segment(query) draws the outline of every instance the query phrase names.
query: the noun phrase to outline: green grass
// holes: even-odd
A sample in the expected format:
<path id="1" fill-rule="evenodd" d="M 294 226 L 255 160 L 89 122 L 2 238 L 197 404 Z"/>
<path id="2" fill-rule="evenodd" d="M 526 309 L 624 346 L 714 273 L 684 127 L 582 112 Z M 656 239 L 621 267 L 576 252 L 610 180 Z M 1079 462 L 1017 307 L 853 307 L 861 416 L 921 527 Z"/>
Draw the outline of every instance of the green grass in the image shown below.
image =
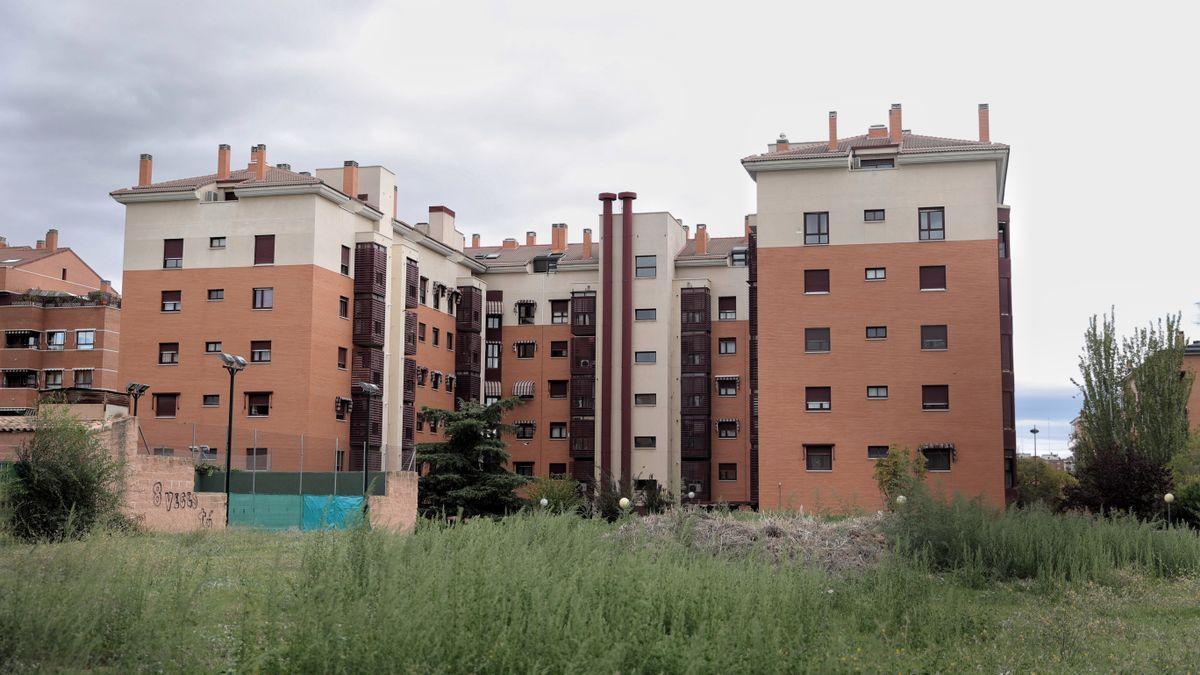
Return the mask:
<path id="1" fill-rule="evenodd" d="M 1200 664 L 1200 581 L 1173 568 L 1116 565 L 1098 580 L 1035 582 L 1008 573 L 981 582 L 961 566 L 896 556 L 877 569 L 843 578 L 757 560 L 730 560 L 699 554 L 672 540 L 636 547 L 604 537 L 614 526 L 567 516 L 521 516 L 498 522 L 478 521 L 452 528 L 425 526 L 409 537 L 372 532 L 310 533 L 217 532 L 170 536 L 108 537 L 43 546 L 0 544 L 0 670 L 15 670 L 358 672 L 588 672 L 959 671 L 1102 670 L 1181 671 Z"/>

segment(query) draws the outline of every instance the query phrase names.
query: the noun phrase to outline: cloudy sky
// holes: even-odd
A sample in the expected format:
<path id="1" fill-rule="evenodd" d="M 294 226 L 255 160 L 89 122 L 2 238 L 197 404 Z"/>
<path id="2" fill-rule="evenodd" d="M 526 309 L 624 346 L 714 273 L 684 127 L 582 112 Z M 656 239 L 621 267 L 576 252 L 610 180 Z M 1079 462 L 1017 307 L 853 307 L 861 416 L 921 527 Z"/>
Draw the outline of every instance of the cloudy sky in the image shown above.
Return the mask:
<path id="1" fill-rule="evenodd" d="M 138 153 L 153 153 L 157 179 L 213 172 L 216 144 L 230 143 L 240 163 L 253 143 L 267 143 L 269 160 L 303 170 L 352 160 L 386 165 L 398 174 L 402 218 L 415 223 L 432 203 L 454 207 L 463 232 L 481 232 L 486 243 L 533 228 L 548 238 L 549 222 L 568 222 L 574 239 L 595 220 L 598 191 L 636 190 L 640 210 L 668 210 L 688 223 L 707 222 L 714 235 L 735 234 L 754 205 L 753 185 L 737 162 L 785 132 L 793 141 L 823 138 L 827 111 L 836 109 L 845 135 L 885 121 L 889 103 L 903 103 L 905 126 L 918 133 L 965 138 L 976 136 L 975 104 L 991 103 L 992 139 L 1012 145 L 1007 200 L 1013 210 L 1018 415 L 1023 429 L 1041 425 L 1040 448 L 1063 449 L 1069 420 L 1078 409 L 1071 382 L 1087 317 L 1115 305 L 1123 329 L 1169 312 L 1183 312 L 1190 336 L 1198 337 L 1200 231 L 1193 195 L 1200 185 L 1200 108 L 1194 80 L 1194 20 L 1151 4 L 1111 14 L 1100 5 L 933 3 L 597 3 L 527 2 L 334 3 L 294 1 L 284 3 L 190 4 L 171 2 L 5 2 L 0 11 L 0 191 L 6 208 L 0 231 L 13 244 L 30 243 L 53 226 L 105 276 L 120 280 L 122 210 L 106 193 L 135 183 Z"/>

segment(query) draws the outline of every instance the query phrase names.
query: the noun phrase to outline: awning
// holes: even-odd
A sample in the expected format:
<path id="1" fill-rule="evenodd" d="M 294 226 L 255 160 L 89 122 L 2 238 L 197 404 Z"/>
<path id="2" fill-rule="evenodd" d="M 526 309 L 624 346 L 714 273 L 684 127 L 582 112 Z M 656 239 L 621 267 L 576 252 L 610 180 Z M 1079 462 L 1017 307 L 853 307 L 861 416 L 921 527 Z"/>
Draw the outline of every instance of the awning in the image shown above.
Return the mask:
<path id="1" fill-rule="evenodd" d="M 715 376 L 715 380 L 736 380 L 740 379 L 740 376 L 736 375 L 719 375 Z"/>
<path id="2" fill-rule="evenodd" d="M 716 424 L 727 423 L 732 423 L 740 427 L 740 420 L 736 418 L 720 418 L 716 420 Z"/>
<path id="3" fill-rule="evenodd" d="M 533 380 L 516 381 L 513 386 L 513 395 L 519 397 L 533 397 L 535 384 Z"/>
<path id="4" fill-rule="evenodd" d="M 35 373 L 38 371 L 28 368 L 0 368 L 0 372 L 14 372 Z"/>
<path id="5" fill-rule="evenodd" d="M 484 390 L 484 396 L 490 396 L 501 397 L 502 387 L 500 381 L 485 381 Z"/>
<path id="6" fill-rule="evenodd" d="M 529 420 L 519 420 L 514 422 L 513 424 L 519 426 L 536 426 L 536 421 L 531 419 Z"/>
<path id="7" fill-rule="evenodd" d="M 955 444 L 951 442 L 943 442 L 941 443 L 924 443 L 919 445 L 917 449 L 922 450 L 931 449 L 938 450 L 948 450 L 955 453 Z"/>
<path id="8" fill-rule="evenodd" d="M 5 330 L 5 334 L 18 335 L 26 335 L 33 334 L 41 332 L 29 329 L 12 329 L 10 330 Z"/>
<path id="9" fill-rule="evenodd" d="M 504 313 L 502 301 L 487 301 L 486 308 L 488 315 L 501 315 Z"/>

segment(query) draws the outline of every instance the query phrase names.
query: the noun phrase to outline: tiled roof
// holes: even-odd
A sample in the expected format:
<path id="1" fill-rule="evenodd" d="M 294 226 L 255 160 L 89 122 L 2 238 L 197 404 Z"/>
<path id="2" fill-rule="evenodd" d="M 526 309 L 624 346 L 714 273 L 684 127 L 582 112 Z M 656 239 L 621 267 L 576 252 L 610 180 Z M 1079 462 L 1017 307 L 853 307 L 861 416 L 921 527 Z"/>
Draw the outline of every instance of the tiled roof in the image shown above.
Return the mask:
<path id="1" fill-rule="evenodd" d="M 709 237 L 707 253 L 702 256 L 695 253 L 695 238 L 690 238 L 682 250 L 677 254 L 678 258 L 704 259 L 709 258 L 726 258 L 734 248 L 741 246 L 747 246 L 747 238 L 743 237 Z"/>
<path id="2" fill-rule="evenodd" d="M 36 430 L 36 417 L 31 415 L 8 415 L 6 416 L 0 416 L 0 432 L 27 432 Z"/>
<path id="3" fill-rule="evenodd" d="M 288 170 L 268 165 L 264 181 L 256 180 L 254 172 L 248 168 L 231 171 L 230 179 L 220 181 L 222 185 L 241 187 L 264 187 L 288 185 L 313 185 L 320 184 L 322 180 L 310 175 L 304 175 Z M 217 182 L 217 174 L 192 177 L 154 183 L 145 187 L 133 187 L 116 190 L 109 194 L 113 195 L 143 194 L 197 189 L 202 186 Z"/>
<path id="4" fill-rule="evenodd" d="M 742 163 L 751 163 L 787 159 L 827 158 L 848 156 L 852 149 L 888 146 L 893 144 L 888 137 L 871 137 L 863 135 L 839 139 L 837 148 L 834 152 L 828 149 L 826 140 L 790 143 L 787 151 L 772 151 L 743 158 Z M 904 132 L 897 154 L 916 154 L 987 149 L 1007 149 L 1008 145 L 1002 144 L 920 135 Z"/>
<path id="5" fill-rule="evenodd" d="M 521 245 L 516 248 L 504 248 L 500 246 L 468 247 L 464 249 L 464 254 L 489 267 L 517 267 L 526 265 L 539 256 L 551 254 L 551 244 L 538 244 L 536 245 Z M 572 264 L 580 264 L 595 263 L 599 261 L 600 249 L 598 242 L 594 242 L 592 246 L 592 255 L 590 259 L 583 257 L 583 243 L 568 244 L 565 255 L 558 260 L 558 266 L 568 266 Z M 489 259 L 477 257 L 484 254 L 498 254 L 498 257 Z"/>
<path id="6" fill-rule="evenodd" d="M 61 247 L 54 250 L 46 249 L 38 249 L 26 246 L 10 247 L 0 248 L 0 267 L 18 267 L 39 259 L 45 258 L 55 254 L 69 249 Z"/>

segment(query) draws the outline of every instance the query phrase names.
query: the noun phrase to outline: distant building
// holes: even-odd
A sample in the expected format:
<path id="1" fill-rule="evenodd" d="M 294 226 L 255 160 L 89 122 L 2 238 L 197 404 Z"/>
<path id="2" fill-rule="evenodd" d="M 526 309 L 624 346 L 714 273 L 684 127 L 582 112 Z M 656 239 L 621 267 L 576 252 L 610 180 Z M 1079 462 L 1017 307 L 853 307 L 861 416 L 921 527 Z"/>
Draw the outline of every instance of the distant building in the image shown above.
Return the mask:
<path id="1" fill-rule="evenodd" d="M 73 250 L 59 245 L 59 232 L 53 228 L 34 246 L 11 246 L 0 236 L 0 326 L 5 336 L 0 358 L 0 415 L 21 415 L 33 412 L 44 395 L 61 393 L 68 401 L 123 409 L 126 403 L 123 384 L 117 379 L 121 297 Z"/>
<path id="2" fill-rule="evenodd" d="M 1200 430 L 1200 340 L 1196 340 L 1185 346 L 1183 365 L 1186 370 L 1194 374 L 1195 378 L 1188 401 L 1187 410 L 1190 428 L 1194 431 Z"/>

